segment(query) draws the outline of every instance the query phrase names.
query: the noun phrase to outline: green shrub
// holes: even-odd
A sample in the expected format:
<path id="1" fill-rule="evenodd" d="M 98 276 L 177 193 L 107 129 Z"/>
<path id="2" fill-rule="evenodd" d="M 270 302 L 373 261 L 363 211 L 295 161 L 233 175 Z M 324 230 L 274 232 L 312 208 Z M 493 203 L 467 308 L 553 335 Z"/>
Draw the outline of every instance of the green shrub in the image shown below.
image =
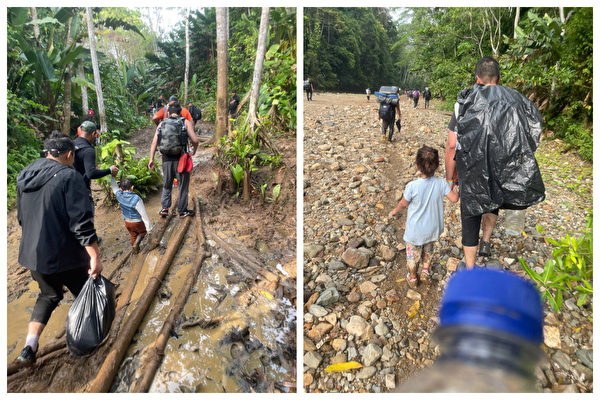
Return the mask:
<path id="1" fill-rule="evenodd" d="M 151 170 L 147 168 L 149 157 L 145 157 L 138 160 L 134 160 L 135 148 L 127 146 L 130 143 L 119 139 L 114 139 L 109 142 L 96 148 L 99 152 L 100 162 L 99 168 L 107 168 L 113 165 L 120 167 L 116 177 L 117 182 L 124 177 L 128 178 L 133 182 L 135 192 L 144 198 L 150 193 L 159 189 L 162 181 L 158 166 Z M 99 180 L 100 185 L 110 198 L 113 196 L 110 184 L 111 180 L 109 175 Z M 115 151 L 120 144 L 122 154 L 122 158 L 119 158 Z"/>
<path id="2" fill-rule="evenodd" d="M 560 310 L 563 300 L 563 293 L 568 292 L 576 297 L 578 306 L 586 304 L 594 292 L 591 284 L 593 277 L 593 214 L 590 209 L 587 218 L 586 228 L 582 236 L 576 237 L 569 234 L 559 240 L 549 238 L 545 239 L 554 246 L 552 253 L 553 258 L 546 262 L 544 271 L 540 274 L 530 268 L 522 258 L 518 258 L 525 271 L 536 283 L 542 290 L 542 297 L 547 300 L 556 312 Z"/>

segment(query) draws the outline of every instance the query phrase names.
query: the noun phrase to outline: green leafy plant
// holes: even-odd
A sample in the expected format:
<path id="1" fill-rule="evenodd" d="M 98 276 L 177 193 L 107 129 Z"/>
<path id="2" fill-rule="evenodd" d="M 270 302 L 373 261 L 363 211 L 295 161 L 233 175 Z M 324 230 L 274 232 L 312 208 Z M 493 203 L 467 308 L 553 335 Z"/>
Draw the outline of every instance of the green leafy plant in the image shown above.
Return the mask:
<path id="1" fill-rule="evenodd" d="M 265 184 L 261 185 L 261 189 L 260 187 L 261 193 L 261 197 L 264 203 L 265 199 L 265 192 L 268 185 L 266 182 Z"/>
<path id="2" fill-rule="evenodd" d="M 239 187 L 240 183 L 243 178 L 244 171 L 242 167 L 238 164 L 234 166 L 230 165 L 230 169 L 232 173 L 232 175 L 236 183 L 236 191 L 239 192 Z"/>
<path id="3" fill-rule="evenodd" d="M 128 146 L 129 142 L 118 139 L 114 139 L 102 146 L 97 147 L 100 159 L 99 168 L 107 168 L 112 165 L 117 165 L 119 168 L 116 178 L 117 181 L 125 177 L 129 178 L 133 183 L 135 192 L 143 198 L 148 194 L 159 189 L 162 179 L 158 166 L 151 170 L 147 168 L 149 157 L 145 157 L 138 160 L 134 160 L 135 148 Z M 113 196 L 110 184 L 111 180 L 110 175 L 99 180 L 100 185 L 110 198 Z"/>
<path id="4" fill-rule="evenodd" d="M 273 188 L 272 195 L 273 193 L 273 197 L 272 198 L 274 203 L 276 203 L 280 195 L 281 186 L 282 185 L 278 184 Z"/>
<path id="5" fill-rule="evenodd" d="M 563 301 L 564 293 L 569 292 L 575 296 L 578 306 L 586 304 L 593 293 L 591 282 L 593 277 L 593 212 L 589 210 L 584 235 L 577 237 L 567 234 L 564 238 L 557 240 L 550 238 L 546 238 L 547 242 L 553 245 L 552 258 L 546 262 L 543 272 L 539 273 L 529 267 L 524 259 L 518 258 L 528 276 L 542 289 L 542 297 L 547 300 L 556 312 L 560 311 Z"/>

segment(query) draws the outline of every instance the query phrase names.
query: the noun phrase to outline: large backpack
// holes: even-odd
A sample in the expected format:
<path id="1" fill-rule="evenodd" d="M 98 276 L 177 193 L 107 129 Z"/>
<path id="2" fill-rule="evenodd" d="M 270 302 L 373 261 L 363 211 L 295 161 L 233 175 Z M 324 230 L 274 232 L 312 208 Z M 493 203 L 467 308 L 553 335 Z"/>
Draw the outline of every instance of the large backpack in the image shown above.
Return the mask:
<path id="1" fill-rule="evenodd" d="M 172 156 L 178 156 L 186 150 L 187 146 L 187 132 L 185 126 L 185 119 L 181 117 L 175 118 L 168 118 L 162 121 L 160 129 L 160 141 L 158 145 L 158 149 L 163 155 Z"/>
<path id="2" fill-rule="evenodd" d="M 380 103 L 379 114 L 380 118 L 386 121 L 390 121 L 394 119 L 395 113 L 395 107 L 391 102 L 385 101 Z"/>
<path id="3" fill-rule="evenodd" d="M 309 80 L 305 80 L 303 84 L 304 88 L 304 90 L 309 90 L 310 88 L 310 82 Z"/>
<path id="4" fill-rule="evenodd" d="M 416 90 L 413 93 L 413 97 L 414 99 L 418 99 L 419 97 L 419 92 L 420 91 Z"/>
<path id="5" fill-rule="evenodd" d="M 202 114 L 200 109 L 194 105 L 192 105 L 189 109 L 190 115 L 191 115 L 193 120 L 196 121 L 200 120 L 202 118 Z"/>

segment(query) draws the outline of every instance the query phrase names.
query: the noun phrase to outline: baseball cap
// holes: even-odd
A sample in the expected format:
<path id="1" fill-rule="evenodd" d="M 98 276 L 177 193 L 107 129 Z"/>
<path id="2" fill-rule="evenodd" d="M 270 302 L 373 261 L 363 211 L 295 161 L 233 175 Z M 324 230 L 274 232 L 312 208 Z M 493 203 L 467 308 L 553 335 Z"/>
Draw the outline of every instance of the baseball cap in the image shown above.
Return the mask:
<path id="1" fill-rule="evenodd" d="M 172 96 L 169 98 L 169 102 L 174 101 L 178 101 L 178 98 L 176 96 Z"/>
<path id="2" fill-rule="evenodd" d="M 87 133 L 91 133 L 96 131 L 96 124 L 90 121 L 84 121 L 80 126 L 82 131 L 83 131 Z"/>

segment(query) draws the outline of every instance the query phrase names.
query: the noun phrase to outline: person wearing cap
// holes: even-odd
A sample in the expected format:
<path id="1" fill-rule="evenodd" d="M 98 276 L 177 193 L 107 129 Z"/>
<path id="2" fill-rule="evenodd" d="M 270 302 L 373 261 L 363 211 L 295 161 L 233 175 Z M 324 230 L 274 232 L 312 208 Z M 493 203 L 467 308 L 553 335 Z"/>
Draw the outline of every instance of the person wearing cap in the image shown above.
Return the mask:
<path id="1" fill-rule="evenodd" d="M 78 130 L 78 137 L 73 141 L 75 146 L 75 157 L 74 166 L 75 170 L 83 176 L 84 182 L 88 190 L 89 198 L 93 206 L 93 200 L 91 192 L 91 180 L 101 178 L 110 174 L 114 176 L 118 173 L 118 169 L 114 164 L 108 168 L 100 170 L 96 168 L 96 156 L 94 146 L 95 141 L 98 136 L 95 123 L 88 121 L 83 121 Z"/>
<path id="2" fill-rule="evenodd" d="M 95 277 L 101 273 L 102 267 L 92 209 L 92 205 L 87 199 L 88 190 L 81 175 L 72 168 L 75 157 L 75 147 L 73 142 L 65 133 L 53 132 L 44 144 L 45 158 L 39 158 L 23 169 L 17 176 L 17 219 L 22 231 L 18 260 L 20 264 L 29 270 L 32 277 L 38 284 L 40 291 L 30 317 L 25 345 L 16 361 L 23 366 L 33 364 L 35 360 L 39 339 L 53 311 L 58 305 L 63 297 L 63 285 L 76 297 L 90 275 Z"/>
<path id="3" fill-rule="evenodd" d="M 179 187 L 178 210 L 180 219 L 194 215 L 194 211 L 187 208 L 188 202 L 188 191 L 190 179 L 190 172 L 179 172 L 178 167 L 181 156 L 184 154 L 188 142 L 191 143 L 192 150 L 189 155 L 194 155 L 197 149 L 199 143 L 191 122 L 181 118 L 181 112 L 182 108 L 176 101 L 169 106 L 168 111 L 169 117 L 165 121 L 161 121 L 159 125 L 156 129 L 150 151 L 150 157 L 148 165 L 148 169 L 153 169 L 155 165 L 154 159 L 155 153 L 168 131 L 172 131 L 173 127 L 176 126 L 181 136 L 185 136 L 185 145 L 181 152 L 177 154 L 162 154 L 162 169 L 164 181 L 161 199 L 161 209 L 158 213 L 165 218 L 168 215 L 172 200 L 171 196 L 174 179 L 177 179 Z"/>
<path id="4" fill-rule="evenodd" d="M 152 118 L 156 125 L 159 125 L 162 120 L 168 118 L 168 107 L 174 103 L 178 103 L 178 98 L 175 96 L 171 96 L 167 105 L 163 107 L 158 111 L 154 115 Z M 193 123 L 193 118 L 188 109 L 184 107 L 181 107 L 181 117 L 186 119 Z"/>

